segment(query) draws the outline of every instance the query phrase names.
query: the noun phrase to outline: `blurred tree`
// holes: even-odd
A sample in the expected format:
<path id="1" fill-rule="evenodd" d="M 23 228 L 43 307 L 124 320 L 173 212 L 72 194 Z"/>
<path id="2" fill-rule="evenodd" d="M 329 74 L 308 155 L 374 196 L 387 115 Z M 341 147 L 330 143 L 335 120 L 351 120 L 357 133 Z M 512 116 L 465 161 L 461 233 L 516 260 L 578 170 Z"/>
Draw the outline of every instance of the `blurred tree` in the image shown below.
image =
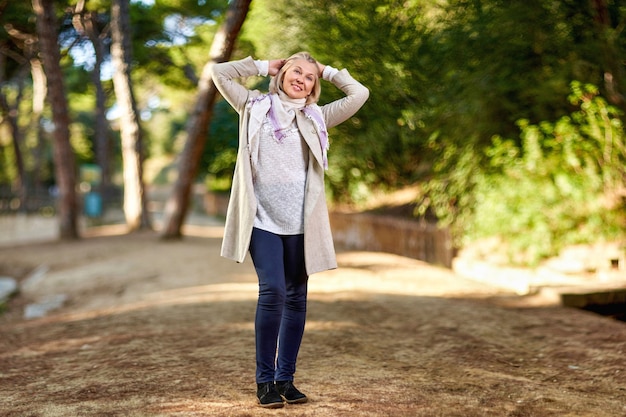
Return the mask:
<path id="1" fill-rule="evenodd" d="M 481 174 L 502 170 L 502 166 L 491 162 L 489 151 L 494 135 L 510 138 L 519 148 L 523 145 L 518 121 L 524 119 L 531 123 L 555 120 L 575 110 L 567 99 L 571 80 L 579 80 L 602 86 L 601 93 L 622 107 L 624 39 L 621 35 L 625 22 L 626 7 L 609 0 L 582 2 L 575 0 L 529 0 L 525 2 L 448 0 L 437 2 L 422 0 L 349 0 L 338 2 L 327 0 L 257 0 L 244 34 L 267 59 L 306 48 L 322 61 L 338 67 L 345 66 L 371 90 L 370 100 L 355 117 L 332 132 L 331 159 L 328 181 L 334 200 L 355 201 L 368 198 L 373 188 L 395 188 L 405 184 L 420 183 L 423 191 L 417 215 L 434 214 L 440 223 L 451 227 L 456 237 L 461 237 L 477 215 L 476 185 L 484 183 Z M 334 98 L 335 89 L 323 89 L 322 101 Z M 271 26 L 280 27 L 281 31 L 267 31 Z"/>
<path id="2" fill-rule="evenodd" d="M 28 76 L 30 71 L 33 81 L 33 87 L 36 93 L 45 90 L 45 76 L 36 50 L 37 38 L 35 32 L 35 26 L 27 20 L 32 13 L 31 5 L 24 3 L 14 4 L 9 7 L 6 1 L 0 5 L 0 19 L 5 30 L 0 36 L 0 114 L 4 115 L 0 121 L 6 121 L 13 149 L 13 156 L 14 164 L 4 164 L 15 167 L 15 174 L 12 183 L 20 202 L 20 209 L 26 209 L 26 202 L 31 188 L 30 184 L 38 181 L 29 181 L 24 152 L 25 129 L 20 126 L 20 108 L 27 97 L 24 90 L 28 88 Z M 40 120 L 45 94 L 33 94 L 33 108 L 31 121 L 33 126 L 37 126 Z M 35 155 L 36 162 L 40 160 L 39 155 Z"/>
<path id="3" fill-rule="evenodd" d="M 432 56 L 426 41 L 432 18 L 431 13 L 437 8 L 432 2 L 415 0 L 407 1 L 393 0 L 377 1 L 349 0 L 338 2 L 327 0 L 258 0 L 253 10 L 250 26 L 246 26 L 245 38 L 251 40 L 263 59 L 287 56 L 299 50 L 308 50 L 320 61 L 338 68 L 346 68 L 370 89 L 370 98 L 357 115 L 331 131 L 330 167 L 326 177 L 332 197 L 340 202 L 368 199 L 370 186 L 396 187 L 415 181 L 425 169 L 429 159 L 422 150 L 425 137 L 422 114 L 429 110 L 436 81 L 425 78 Z M 321 103 L 338 98 L 342 93 L 332 86 L 323 85 Z M 267 30 L 268 27 L 280 27 L 277 31 Z"/>
<path id="4" fill-rule="evenodd" d="M 193 111 L 187 125 L 187 136 L 184 149 L 178 164 L 178 177 L 172 193 L 167 202 L 165 214 L 165 225 L 161 237 L 166 238 L 175 238 L 181 236 L 181 229 L 188 210 L 191 188 L 197 174 L 202 152 L 207 139 L 208 127 L 212 117 L 214 103 L 218 93 L 210 75 L 211 68 L 214 63 L 228 60 L 234 48 L 236 40 L 247 14 L 251 0 L 233 0 L 226 14 L 226 19 L 213 40 L 209 54 L 210 60 L 204 66 L 198 87 L 198 93 Z"/>
<path id="5" fill-rule="evenodd" d="M 27 195 L 26 175 L 22 150 L 23 135 L 18 122 L 18 118 L 19 114 L 18 109 L 23 97 L 25 79 L 28 73 L 28 66 L 26 63 L 12 80 L 17 87 L 17 94 L 12 104 L 5 92 L 0 88 L 0 114 L 3 115 L 2 120 L 6 120 L 13 149 L 16 171 L 15 179 L 13 182 L 13 188 L 18 196 L 20 208 L 25 210 L 25 203 Z M 6 74 L 7 58 L 7 54 L 0 54 L 0 86 L 5 84 L 4 75 Z"/>
<path id="6" fill-rule="evenodd" d="M 111 185 L 111 148 L 108 123 L 106 119 L 106 102 L 107 98 L 102 79 L 102 66 L 108 54 L 107 46 L 109 39 L 109 22 L 104 19 L 104 14 L 86 9 L 86 0 L 79 0 L 74 8 L 74 15 L 72 20 L 74 27 L 79 34 L 87 37 L 93 47 L 95 61 L 91 72 L 93 85 L 95 86 L 95 108 L 93 138 L 96 160 L 101 172 L 100 195 L 106 196 Z"/>
<path id="7" fill-rule="evenodd" d="M 603 86 L 607 96 L 611 103 L 619 107 L 626 113 L 626 98 L 624 95 L 624 91 L 626 80 L 626 72 L 623 63 L 623 59 L 620 47 L 620 42 L 623 43 L 620 36 L 626 21 L 626 15 L 620 13 L 620 8 L 617 7 L 618 2 L 606 0 L 592 0 L 591 5 L 592 9 L 591 14 L 593 18 L 593 31 L 596 35 L 601 53 L 602 67 L 604 81 Z"/>
<path id="8" fill-rule="evenodd" d="M 147 198 L 143 174 L 144 150 L 139 115 L 133 91 L 131 76 L 131 66 L 132 54 L 130 40 L 131 29 L 129 7 L 130 0 L 113 0 L 111 15 L 111 24 L 112 40 L 111 51 L 113 63 L 115 69 L 113 77 L 114 87 L 120 114 L 120 129 L 121 135 L 124 178 L 124 211 L 127 225 L 130 231 L 152 228 L 147 205 Z"/>
<path id="9" fill-rule="evenodd" d="M 623 111 L 614 117 L 625 119 L 624 29 L 626 6 L 612 0 L 529 0 L 523 3 L 503 0 L 342 0 L 255 0 L 232 55 L 236 57 L 251 55 L 261 59 L 281 58 L 299 50 L 308 50 L 322 62 L 347 70 L 371 89 L 371 99 L 357 115 L 331 132 L 331 165 L 326 182 L 335 201 L 355 202 L 367 200 L 375 189 L 392 189 L 408 184 L 421 184 L 423 192 L 419 215 L 435 214 L 437 219 L 462 235 L 486 206 L 476 200 L 488 194 L 483 190 L 492 180 L 504 187 L 512 183 L 498 175 L 514 175 L 493 160 L 493 138 L 503 138 L 521 153 L 526 152 L 524 135 L 520 135 L 520 119 L 530 126 L 553 122 L 578 110 L 567 100 L 572 79 L 599 86 L 599 95 Z M 132 2 L 128 10 L 132 21 L 133 77 L 137 110 L 141 116 L 146 155 L 152 172 L 173 172 L 171 161 L 180 153 L 180 177 L 170 201 L 188 201 L 190 184 L 201 175 L 228 176 L 236 149 L 236 116 L 225 106 L 216 105 L 208 134 L 202 126 L 204 90 L 192 101 L 206 65 L 206 45 L 213 41 L 229 1 L 223 0 L 156 0 L 152 2 Z M 96 137 L 95 118 L 88 114 L 99 105 L 85 98 L 99 94 L 96 87 L 87 88 L 84 70 L 90 71 L 86 42 L 88 13 L 98 13 L 97 32 L 105 39 L 107 19 L 100 19 L 110 9 L 110 0 L 89 0 L 74 28 L 62 20 L 60 41 L 63 52 L 70 51 L 63 60 L 66 86 L 71 90 L 72 141 L 83 161 L 91 156 L 84 145 Z M 6 72 L 0 90 L 14 108 L 19 94 L 19 64 L 11 54 L 25 55 L 19 45 L 17 33 L 29 34 L 28 19 L 18 16 L 19 2 L 0 0 L 2 27 L 0 53 L 6 54 Z M 170 207 L 169 221 L 176 237 L 188 206 Z M 32 113 L 27 100 L 31 88 L 26 77 L 19 112 L 22 119 Z M 26 124 L 20 125 L 27 130 L 22 144 L 26 171 L 32 166 L 28 150 L 33 149 Z M 8 146 L 1 156 L 12 160 L 0 168 L 14 178 L 17 165 Z M 322 104 L 341 95 L 341 91 L 323 86 Z M 200 148 L 206 149 L 197 166 L 188 163 Z M 559 167 L 558 152 L 550 152 L 550 167 Z M 108 79 L 103 84 L 108 106 L 112 105 Z M 574 140 L 575 154 L 592 151 Z M 197 134 L 205 137 L 197 143 L 187 139 Z M 9 132 L 5 105 L 3 129 Z M 159 180 L 172 181 L 172 176 L 158 175 Z M 540 185 L 529 180 L 527 190 Z M 583 124 L 574 124 L 572 129 L 589 128 Z M 105 51 L 104 70 L 110 62 Z"/>
<path id="10" fill-rule="evenodd" d="M 58 205 L 58 215 L 60 226 L 60 239 L 75 239 L 79 237 L 77 224 L 78 216 L 78 204 L 76 192 L 76 170 L 74 156 L 70 143 L 68 107 L 64 89 L 64 82 L 60 62 L 61 58 L 58 44 L 57 23 L 54 6 L 54 0 L 33 0 L 32 5 L 35 13 L 39 47 L 47 78 L 48 96 L 52 110 L 54 129 L 54 152 L 55 170 L 59 196 Z"/>
<path id="11" fill-rule="evenodd" d="M 437 68 L 440 79 L 437 85 L 440 92 L 432 97 L 432 116 L 424 119 L 430 138 L 427 149 L 434 163 L 425 185 L 426 196 L 421 207 L 422 212 L 430 207 L 444 224 L 452 226 L 457 237 L 478 217 L 475 187 L 483 174 L 501 170 L 502 166 L 491 163 L 488 151 L 495 135 L 512 139 L 519 148 L 523 146 L 517 122 L 523 119 L 530 123 L 556 120 L 575 110 L 567 99 L 570 81 L 577 80 L 604 87 L 601 92 L 614 103 L 623 106 L 621 99 L 622 83 L 624 44 L 619 35 L 625 22 L 625 9 L 616 3 L 601 1 L 581 2 L 574 0 L 530 0 L 523 3 L 502 1 L 491 2 L 451 0 L 439 20 L 442 29 L 437 31 L 432 55 L 440 64 Z M 427 78 L 434 79 L 434 73 Z"/>

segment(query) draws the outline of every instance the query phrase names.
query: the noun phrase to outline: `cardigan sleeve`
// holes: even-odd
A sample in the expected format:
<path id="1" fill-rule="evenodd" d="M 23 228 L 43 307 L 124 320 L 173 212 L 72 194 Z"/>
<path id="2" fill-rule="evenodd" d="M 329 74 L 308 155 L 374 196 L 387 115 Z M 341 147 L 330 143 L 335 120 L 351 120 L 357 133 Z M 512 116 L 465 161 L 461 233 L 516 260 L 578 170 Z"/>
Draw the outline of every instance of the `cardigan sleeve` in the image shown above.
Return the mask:
<path id="1" fill-rule="evenodd" d="M 256 63 L 250 56 L 241 60 L 214 64 L 211 70 L 212 79 L 220 93 L 238 113 L 242 113 L 250 96 L 251 91 L 246 88 L 234 79 L 259 75 L 259 69 Z"/>
<path id="2" fill-rule="evenodd" d="M 329 81 L 346 94 L 346 96 L 342 98 L 322 106 L 321 110 L 325 120 L 328 129 L 340 124 L 351 117 L 362 107 L 369 97 L 369 90 L 363 85 L 352 77 L 347 70 L 344 69 L 335 73 L 331 76 Z"/>
<path id="3" fill-rule="evenodd" d="M 339 72 L 339 70 L 328 65 L 326 65 L 322 74 L 322 79 L 333 82 L 332 81 L 333 77 Z"/>

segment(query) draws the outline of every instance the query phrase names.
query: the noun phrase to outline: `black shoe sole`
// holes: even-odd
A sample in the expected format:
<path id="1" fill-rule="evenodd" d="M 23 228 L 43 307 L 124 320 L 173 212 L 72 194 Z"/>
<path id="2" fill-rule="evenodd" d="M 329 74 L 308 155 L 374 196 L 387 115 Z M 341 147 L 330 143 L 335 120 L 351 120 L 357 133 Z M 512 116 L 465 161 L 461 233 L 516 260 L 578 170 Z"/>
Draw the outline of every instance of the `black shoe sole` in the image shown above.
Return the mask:
<path id="1" fill-rule="evenodd" d="M 276 401 L 275 403 L 271 403 L 263 404 L 257 397 L 256 401 L 258 405 L 264 408 L 283 408 L 285 405 L 285 403 L 281 401 L 280 402 Z"/>
<path id="2" fill-rule="evenodd" d="M 284 403 L 282 402 L 277 402 L 273 403 L 263 404 L 259 401 L 257 401 L 258 405 L 264 408 L 271 409 L 281 408 L 284 407 Z"/>
<path id="3" fill-rule="evenodd" d="M 307 402 L 308 402 L 308 397 L 305 397 L 293 400 L 289 400 L 285 397 L 284 396 L 280 396 L 285 400 L 286 403 L 291 404 L 303 404 Z"/>

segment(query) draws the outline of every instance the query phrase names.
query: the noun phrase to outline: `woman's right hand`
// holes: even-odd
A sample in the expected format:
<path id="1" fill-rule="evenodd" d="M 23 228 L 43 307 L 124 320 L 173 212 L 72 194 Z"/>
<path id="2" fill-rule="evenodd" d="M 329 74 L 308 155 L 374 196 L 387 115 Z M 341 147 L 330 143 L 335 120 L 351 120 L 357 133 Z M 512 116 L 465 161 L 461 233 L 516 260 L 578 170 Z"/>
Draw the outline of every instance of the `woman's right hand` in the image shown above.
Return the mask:
<path id="1" fill-rule="evenodd" d="M 321 78 L 322 78 L 324 70 L 326 66 L 327 65 L 322 64 L 319 62 L 317 62 L 318 73 L 318 77 Z"/>
<path id="2" fill-rule="evenodd" d="M 280 70 L 285 63 L 287 61 L 284 59 L 279 59 L 275 60 L 270 60 L 269 63 L 268 75 L 273 76 L 277 75 Z"/>

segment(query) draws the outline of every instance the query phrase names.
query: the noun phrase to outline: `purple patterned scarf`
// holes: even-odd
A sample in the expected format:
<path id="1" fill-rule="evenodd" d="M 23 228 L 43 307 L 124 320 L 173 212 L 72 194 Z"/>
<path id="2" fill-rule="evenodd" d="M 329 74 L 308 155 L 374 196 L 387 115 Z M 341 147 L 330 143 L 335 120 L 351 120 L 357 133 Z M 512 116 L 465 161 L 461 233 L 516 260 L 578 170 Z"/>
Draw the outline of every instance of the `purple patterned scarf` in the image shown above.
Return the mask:
<path id="1" fill-rule="evenodd" d="M 313 121 L 317 131 L 322 151 L 324 169 L 328 169 L 327 151 L 330 147 L 326 125 L 321 112 L 317 106 L 305 106 L 299 109 L 304 113 L 306 117 Z M 271 104 L 268 113 L 268 117 L 272 125 L 274 137 L 280 144 L 286 135 L 284 131 L 286 128 L 281 126 L 275 111 L 275 106 L 281 106 L 280 100 L 277 94 L 265 94 L 251 100 L 249 104 L 251 106 L 269 97 Z"/>
<path id="2" fill-rule="evenodd" d="M 325 122 L 319 108 L 314 108 L 310 106 L 306 106 L 301 109 L 306 116 L 313 121 L 317 129 L 321 147 L 323 155 L 323 163 L 324 169 L 328 169 L 328 165 L 327 152 L 330 146 Z"/>

